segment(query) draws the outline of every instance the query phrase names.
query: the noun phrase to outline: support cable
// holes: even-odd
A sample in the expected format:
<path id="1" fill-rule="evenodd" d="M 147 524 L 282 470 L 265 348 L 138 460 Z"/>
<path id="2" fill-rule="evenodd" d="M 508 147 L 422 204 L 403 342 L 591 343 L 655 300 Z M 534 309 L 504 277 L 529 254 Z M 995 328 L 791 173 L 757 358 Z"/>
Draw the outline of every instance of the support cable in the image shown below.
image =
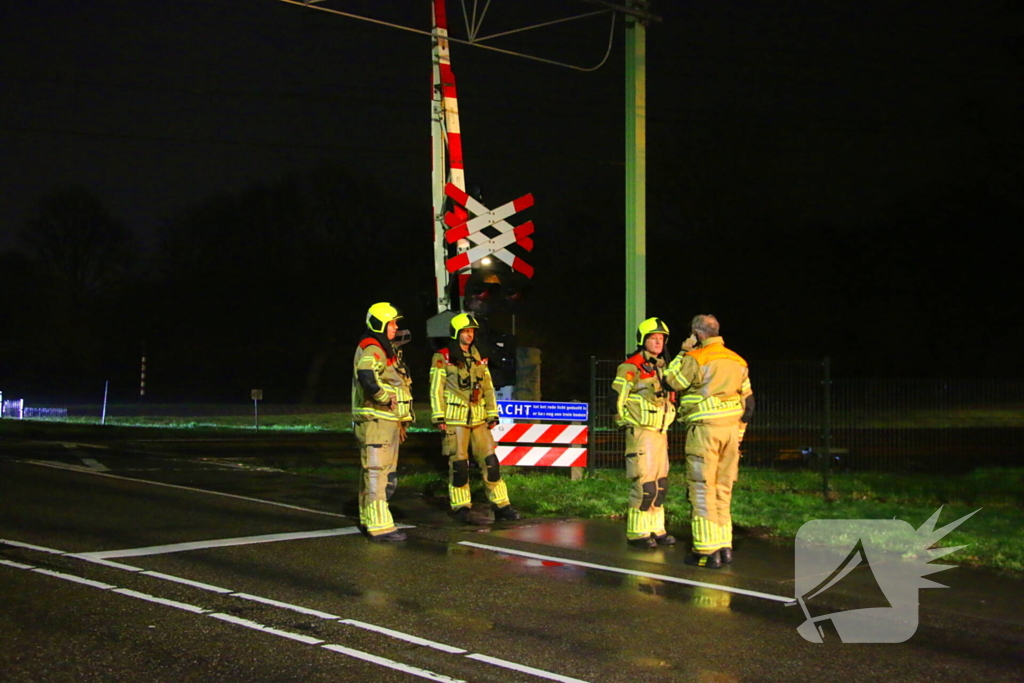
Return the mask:
<path id="1" fill-rule="evenodd" d="M 312 3 L 318 0 L 277 0 L 285 3 L 346 17 L 421 35 L 433 37 L 440 37 L 449 41 L 495 52 L 583 72 L 592 72 L 598 70 L 607 62 L 614 40 L 614 33 L 616 21 L 616 15 L 611 9 L 596 14 L 607 12 L 612 14 L 608 43 L 604 57 L 595 66 L 586 67 L 509 50 L 479 43 L 472 40 L 464 40 L 447 36 L 441 36 L 432 31 L 427 31 L 364 16 L 320 6 Z M 506 33 L 519 32 L 556 23 L 592 16 L 594 13 L 587 14 L 514 30 Z M 490 39 L 496 36 L 489 36 L 480 40 Z"/>

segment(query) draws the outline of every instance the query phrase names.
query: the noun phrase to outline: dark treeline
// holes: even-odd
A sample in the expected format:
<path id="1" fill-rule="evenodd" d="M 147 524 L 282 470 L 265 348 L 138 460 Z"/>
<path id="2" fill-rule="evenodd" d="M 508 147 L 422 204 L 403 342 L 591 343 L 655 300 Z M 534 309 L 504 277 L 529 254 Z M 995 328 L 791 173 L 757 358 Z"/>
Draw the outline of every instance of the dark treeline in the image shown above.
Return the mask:
<path id="1" fill-rule="evenodd" d="M 103 382 L 110 380 L 112 395 L 122 400 L 138 398 L 142 356 L 146 357 L 146 399 L 156 401 L 247 401 L 250 389 L 261 388 L 269 401 L 347 401 L 349 352 L 361 329 L 366 307 L 378 299 L 402 302 L 430 280 L 430 260 L 416 257 L 430 241 L 429 230 L 410 208 L 335 167 L 324 165 L 309 172 L 208 199 L 166 220 L 156 252 L 142 259 L 128 230 L 106 212 L 86 188 L 62 188 L 42 198 L 21 234 L 24 252 L 4 254 L 3 272 L 5 333 L 2 340 L 4 390 L 60 400 L 91 400 L 102 396 Z"/>
<path id="2" fill-rule="evenodd" d="M 348 401 L 352 350 L 370 303 L 388 300 L 402 308 L 414 340 L 406 349 L 420 400 L 424 400 L 430 349 L 424 337 L 433 295 L 429 207 L 401 202 L 393 192 L 325 163 L 310 171 L 209 198 L 165 220 L 155 252 L 142 256 L 129 227 L 120 223 L 86 187 L 59 188 L 41 198 L 20 233 L 21 249 L 0 255 L 3 333 L 0 337 L 0 391 L 38 401 L 99 401 L 109 379 L 112 401 L 138 400 L 141 358 L 146 355 L 146 401 L 244 402 L 257 387 L 269 402 L 343 403 Z M 877 225 L 788 224 L 768 202 L 760 205 L 739 179 L 663 174 L 649 196 L 648 261 L 648 315 L 663 315 L 674 330 L 669 349 L 674 353 L 692 314 L 711 311 L 721 318 L 726 339 L 749 358 L 814 359 L 831 355 L 838 376 L 1020 376 L 1024 365 L 1016 352 L 1022 327 L 1015 310 L 1024 292 L 1013 235 L 1021 221 L 1020 199 L 981 183 L 926 188 L 891 205 Z M 624 276 L 621 198 L 596 189 L 594 204 L 530 216 L 538 223 L 538 249 L 528 257 L 538 271 L 515 312 L 519 344 L 543 349 L 544 396 L 555 400 L 587 397 L 589 357 L 621 357 Z M 499 308 L 490 321 L 499 331 L 511 332 L 511 315 Z"/>

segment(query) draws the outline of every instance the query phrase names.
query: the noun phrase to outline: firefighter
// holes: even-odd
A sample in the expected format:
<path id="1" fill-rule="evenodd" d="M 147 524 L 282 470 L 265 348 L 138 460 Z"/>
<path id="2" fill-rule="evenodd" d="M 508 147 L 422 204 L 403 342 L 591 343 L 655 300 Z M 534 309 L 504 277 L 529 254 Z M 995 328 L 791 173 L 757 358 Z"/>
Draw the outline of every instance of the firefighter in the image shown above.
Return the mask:
<path id="1" fill-rule="evenodd" d="M 408 426 L 413 419 L 410 375 L 400 352 L 393 345 L 401 313 L 389 303 L 381 302 L 369 307 L 366 318 L 367 331 L 362 337 L 355 352 L 352 391 L 352 415 L 355 433 L 360 445 L 361 473 L 359 500 L 360 526 L 371 541 L 404 541 L 407 535 L 395 526 L 388 504 L 397 484 L 396 470 L 399 444 L 405 440 Z"/>
<path id="2" fill-rule="evenodd" d="M 685 342 L 681 351 L 671 362 L 665 376 L 671 387 L 680 392 L 679 407 L 687 425 L 685 447 L 693 540 L 692 552 L 685 558 L 688 564 L 715 569 L 733 561 L 731 505 L 732 486 L 737 478 L 740 454 L 739 447 L 754 409 L 754 402 L 746 361 L 724 345 L 716 316 L 704 314 L 694 317 L 691 323 L 691 337 Z"/>
<path id="3" fill-rule="evenodd" d="M 676 415 L 672 394 L 662 379 L 666 364 L 664 351 L 669 333 L 669 327 L 659 318 L 650 318 L 640 323 L 637 332 L 637 348 L 618 368 L 612 387 L 617 392 L 616 409 L 616 423 L 625 429 L 626 476 L 633 482 L 627 514 L 626 536 L 628 544 L 642 548 L 654 548 L 660 545 L 673 545 L 676 539 L 665 530 L 664 504 L 667 491 L 669 467 L 667 432 Z"/>
<path id="4" fill-rule="evenodd" d="M 502 479 L 491 430 L 498 422 L 498 408 L 486 358 L 482 358 L 474 343 L 478 323 L 472 315 L 461 313 L 450 320 L 448 345 L 433 355 L 430 373 L 431 420 L 443 434 L 443 453 L 449 460 L 449 496 L 453 516 L 459 521 L 470 524 L 478 522 L 473 516 L 469 480 L 469 454 L 470 450 L 480 469 L 496 521 L 517 521 L 521 516 L 510 504 L 506 484 Z"/>

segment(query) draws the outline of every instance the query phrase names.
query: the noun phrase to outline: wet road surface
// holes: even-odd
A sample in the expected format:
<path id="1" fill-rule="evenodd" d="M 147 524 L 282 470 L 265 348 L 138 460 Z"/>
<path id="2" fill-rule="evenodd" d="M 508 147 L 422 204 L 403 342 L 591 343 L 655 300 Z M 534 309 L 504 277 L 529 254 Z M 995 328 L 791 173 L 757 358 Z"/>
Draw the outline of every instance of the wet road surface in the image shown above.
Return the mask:
<path id="1" fill-rule="evenodd" d="M 650 552 L 627 549 L 618 522 L 537 519 L 479 528 L 454 526 L 442 510 L 401 487 L 392 507 L 399 521 L 410 526 L 405 544 L 372 544 L 356 533 L 350 515 L 354 486 L 283 473 L 250 458 L 244 466 L 205 444 L 195 454 L 187 441 L 144 452 L 52 442 L 2 442 L 0 448 L 0 585 L 3 680 L 17 681 L 347 680 L 376 681 L 688 681 L 805 680 L 813 676 L 846 680 L 1020 680 L 1024 637 L 1024 600 L 1019 579 L 955 568 L 933 577 L 951 589 L 921 591 L 921 622 L 916 634 L 903 644 L 808 644 L 795 630 L 804 618 L 800 608 L 786 605 L 793 592 L 793 547 L 748 539 L 737 543 L 737 562 L 717 573 L 684 566 L 682 545 Z M 855 575 L 831 597 L 835 610 L 861 606 L 868 593 L 865 578 Z"/>

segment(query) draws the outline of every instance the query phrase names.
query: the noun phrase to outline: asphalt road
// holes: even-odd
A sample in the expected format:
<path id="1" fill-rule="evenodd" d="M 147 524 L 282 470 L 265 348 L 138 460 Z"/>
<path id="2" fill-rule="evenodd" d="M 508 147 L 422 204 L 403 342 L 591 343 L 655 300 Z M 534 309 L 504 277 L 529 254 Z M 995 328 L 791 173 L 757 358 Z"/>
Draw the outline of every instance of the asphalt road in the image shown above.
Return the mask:
<path id="1" fill-rule="evenodd" d="M 956 569 L 936 577 L 954 588 L 921 592 L 921 624 L 913 638 L 902 644 L 811 644 L 796 633 L 803 613 L 785 604 L 793 591 L 791 549 L 752 542 L 737 546 L 737 564 L 718 573 L 682 565 L 682 547 L 643 553 L 625 548 L 618 523 L 539 519 L 481 528 L 455 527 L 437 507 L 402 489 L 393 506 L 400 521 L 410 525 L 408 542 L 374 545 L 353 531 L 351 487 L 276 471 L 263 458 L 285 457 L 262 444 L 259 457 L 231 458 L 187 441 L 140 451 L 56 442 L 4 441 L 0 443 L 0 674 L 4 681 L 536 681 L 589 681 L 904 680 L 1020 680 L 1024 653 L 1024 613 L 1019 581 Z M 835 597 L 837 604 L 857 605 L 856 587 Z"/>

